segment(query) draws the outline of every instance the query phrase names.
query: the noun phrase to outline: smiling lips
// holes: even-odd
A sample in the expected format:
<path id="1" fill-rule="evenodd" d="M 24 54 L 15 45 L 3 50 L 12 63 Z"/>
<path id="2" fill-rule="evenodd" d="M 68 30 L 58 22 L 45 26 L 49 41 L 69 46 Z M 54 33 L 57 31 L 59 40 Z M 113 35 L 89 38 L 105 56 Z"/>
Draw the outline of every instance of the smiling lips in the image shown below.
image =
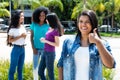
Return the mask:
<path id="1" fill-rule="evenodd" d="M 82 27 L 81 30 L 87 30 L 89 28 L 85 27 Z"/>

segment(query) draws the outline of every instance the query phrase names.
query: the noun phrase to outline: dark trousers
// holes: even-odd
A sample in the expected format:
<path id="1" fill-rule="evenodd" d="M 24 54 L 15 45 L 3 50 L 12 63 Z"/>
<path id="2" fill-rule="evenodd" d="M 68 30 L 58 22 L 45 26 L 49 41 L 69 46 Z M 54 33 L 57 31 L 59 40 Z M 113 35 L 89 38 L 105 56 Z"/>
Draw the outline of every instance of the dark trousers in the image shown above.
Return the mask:
<path id="1" fill-rule="evenodd" d="M 38 71 L 39 77 L 40 75 L 41 80 L 46 80 L 44 72 L 45 72 L 45 68 L 47 68 L 48 74 L 50 80 L 55 80 L 54 77 L 54 64 L 55 56 L 55 52 L 45 52 L 41 55 L 41 59 Z"/>

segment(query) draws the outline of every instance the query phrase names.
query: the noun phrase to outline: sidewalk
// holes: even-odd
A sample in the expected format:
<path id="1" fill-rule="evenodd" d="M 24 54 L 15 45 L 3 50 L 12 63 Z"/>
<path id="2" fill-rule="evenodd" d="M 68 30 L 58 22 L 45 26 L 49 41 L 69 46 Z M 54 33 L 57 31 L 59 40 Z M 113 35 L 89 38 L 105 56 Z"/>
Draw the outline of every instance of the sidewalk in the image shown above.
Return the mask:
<path id="1" fill-rule="evenodd" d="M 5 33 L 0 33 L 0 59 L 6 59 L 4 60 L 8 59 L 9 60 L 10 59 L 10 55 L 12 47 L 7 46 L 6 44 L 6 40 L 7 34 Z M 25 58 L 25 63 L 32 62 L 33 58 L 32 60 L 33 56 L 32 58 L 33 54 L 30 41 L 30 34 L 28 33 L 26 41 L 27 46 L 26 44 L 25 49 L 25 53 L 26 51 Z M 71 35 L 69 36 L 62 36 L 60 39 L 60 47 L 57 47 L 56 50 L 56 60 L 58 60 L 60 58 L 62 47 L 63 40 L 68 37 L 73 36 Z"/>

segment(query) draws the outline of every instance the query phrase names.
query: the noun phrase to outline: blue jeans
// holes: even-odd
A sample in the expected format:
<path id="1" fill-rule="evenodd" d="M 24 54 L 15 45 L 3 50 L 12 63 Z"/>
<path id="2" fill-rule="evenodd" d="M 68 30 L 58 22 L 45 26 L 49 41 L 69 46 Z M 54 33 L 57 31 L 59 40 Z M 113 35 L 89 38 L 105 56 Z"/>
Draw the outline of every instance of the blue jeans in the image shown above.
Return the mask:
<path id="1" fill-rule="evenodd" d="M 38 71 L 39 77 L 40 75 L 41 80 L 46 80 L 44 72 L 45 70 L 45 68 L 47 68 L 48 74 L 50 80 L 54 80 L 54 64 L 55 56 L 55 52 L 45 52 L 41 55 L 41 59 Z"/>
<path id="2" fill-rule="evenodd" d="M 33 76 L 34 80 L 38 80 L 38 69 L 40 57 L 41 54 L 43 54 L 43 49 L 38 49 L 37 48 L 38 52 L 37 54 L 33 54 Z"/>
<path id="3" fill-rule="evenodd" d="M 10 66 L 8 78 L 8 80 L 14 80 L 14 74 L 16 70 L 17 67 L 18 76 L 18 80 L 22 80 L 22 71 L 24 63 L 25 55 L 25 48 L 23 47 L 15 46 L 14 45 L 11 53 Z"/>

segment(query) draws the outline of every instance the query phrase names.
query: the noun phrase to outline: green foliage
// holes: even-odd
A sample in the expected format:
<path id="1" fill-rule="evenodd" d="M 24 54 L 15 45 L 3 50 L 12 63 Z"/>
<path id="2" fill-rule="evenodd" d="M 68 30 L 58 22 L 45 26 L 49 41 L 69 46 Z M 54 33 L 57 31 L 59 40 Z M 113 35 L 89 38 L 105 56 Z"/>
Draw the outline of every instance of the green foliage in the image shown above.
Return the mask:
<path id="1" fill-rule="evenodd" d="M 8 80 L 8 76 L 9 68 L 10 65 L 8 64 L 10 64 L 9 61 L 10 60 L 0 60 L 0 80 Z M 32 70 L 33 66 L 32 68 L 32 63 L 27 63 L 24 65 L 23 72 L 23 80 L 33 80 L 33 77 L 32 72 L 33 74 Z M 112 80 L 114 75 L 114 70 L 113 69 L 109 69 L 103 66 L 103 73 L 105 80 Z M 54 71 L 55 75 L 55 79 L 58 80 L 58 74 L 57 61 L 56 61 L 54 65 L 55 70 Z M 17 80 L 17 73 L 15 73 L 15 77 L 14 75 L 15 80 Z M 48 75 L 46 75 L 47 77 L 48 79 Z"/>
<path id="2" fill-rule="evenodd" d="M 10 12 L 5 8 L 9 6 L 9 2 L 0 2 L 0 17 L 9 17 L 10 16 Z"/>
<path id="3" fill-rule="evenodd" d="M 64 8 L 63 9 L 63 5 L 61 1 L 62 0 L 44 0 L 43 5 L 47 6 L 47 8 L 48 6 L 52 13 L 54 9 L 55 8 L 59 8 L 61 12 L 62 12 Z"/>
<path id="4" fill-rule="evenodd" d="M 58 12 L 58 14 L 61 14 L 59 16 L 62 16 L 60 17 L 62 21 L 71 20 L 71 16 L 73 12 L 73 8 L 75 7 L 75 5 L 77 5 L 77 3 L 75 2 L 75 0 L 61 0 L 63 4 L 64 7 L 64 11 L 62 13 Z M 62 15 L 61 15 L 62 14 Z"/>
<path id="5" fill-rule="evenodd" d="M 54 67 L 55 79 L 56 80 L 58 80 L 58 73 L 57 62 L 55 62 Z"/>
<path id="6" fill-rule="evenodd" d="M 119 38 L 120 37 L 120 33 L 116 33 L 110 32 L 106 33 L 104 32 L 100 32 L 100 35 L 106 37 L 112 37 Z"/>
<path id="7" fill-rule="evenodd" d="M 72 35 L 77 33 L 75 32 L 66 32 L 63 34 L 67 35 L 65 34 L 69 35 L 72 34 Z"/>
<path id="8" fill-rule="evenodd" d="M 9 60 L 0 60 L 0 80 L 8 80 L 8 75 L 10 63 Z M 23 69 L 23 80 L 33 80 L 32 71 L 32 64 L 31 63 L 27 63 L 27 65 L 26 63 Z M 15 80 L 17 80 L 17 74 L 16 72 L 14 76 Z"/>
<path id="9" fill-rule="evenodd" d="M 10 63 L 9 60 L 4 60 L 0 59 L 0 80 L 8 80 L 8 75 Z M 27 63 L 24 65 L 23 72 L 23 80 L 33 80 L 33 72 L 32 69 L 33 71 L 33 67 L 32 63 Z M 58 71 L 57 64 L 55 61 L 55 67 L 54 65 L 55 71 L 54 69 L 55 73 L 54 71 L 55 75 L 55 79 L 58 80 Z M 15 80 L 17 80 L 17 71 L 14 76 Z M 48 79 L 48 74 L 47 77 Z"/>
<path id="10" fill-rule="evenodd" d="M 0 9 L 0 17 L 6 17 L 4 16 L 9 17 L 10 15 L 10 14 L 8 10 L 6 9 Z"/>
<path id="11" fill-rule="evenodd" d="M 8 78 L 8 73 L 9 65 L 9 61 L 7 59 L 6 61 L 0 60 L 0 80 L 7 80 Z"/>
<path id="12" fill-rule="evenodd" d="M 75 20 L 79 14 L 80 14 L 83 9 L 84 8 L 81 8 L 83 5 L 82 1 L 81 3 L 79 3 L 73 8 L 73 12 L 72 13 L 71 18 Z"/>
<path id="13" fill-rule="evenodd" d="M 23 75 L 24 79 L 22 80 L 33 80 L 33 75 L 32 72 L 33 74 L 32 68 L 33 70 L 32 63 L 26 63 L 23 69 Z"/>
<path id="14" fill-rule="evenodd" d="M 0 8 L 4 8 L 9 6 L 9 3 L 7 2 L 0 2 Z"/>
<path id="15" fill-rule="evenodd" d="M 42 6 L 41 3 L 37 0 L 32 0 L 28 2 L 31 3 L 32 6 L 31 7 L 33 10 L 41 6 Z"/>
<path id="16" fill-rule="evenodd" d="M 103 65 L 103 70 L 104 80 L 113 80 L 114 72 L 114 70 L 112 69 L 107 68 L 104 66 Z"/>

